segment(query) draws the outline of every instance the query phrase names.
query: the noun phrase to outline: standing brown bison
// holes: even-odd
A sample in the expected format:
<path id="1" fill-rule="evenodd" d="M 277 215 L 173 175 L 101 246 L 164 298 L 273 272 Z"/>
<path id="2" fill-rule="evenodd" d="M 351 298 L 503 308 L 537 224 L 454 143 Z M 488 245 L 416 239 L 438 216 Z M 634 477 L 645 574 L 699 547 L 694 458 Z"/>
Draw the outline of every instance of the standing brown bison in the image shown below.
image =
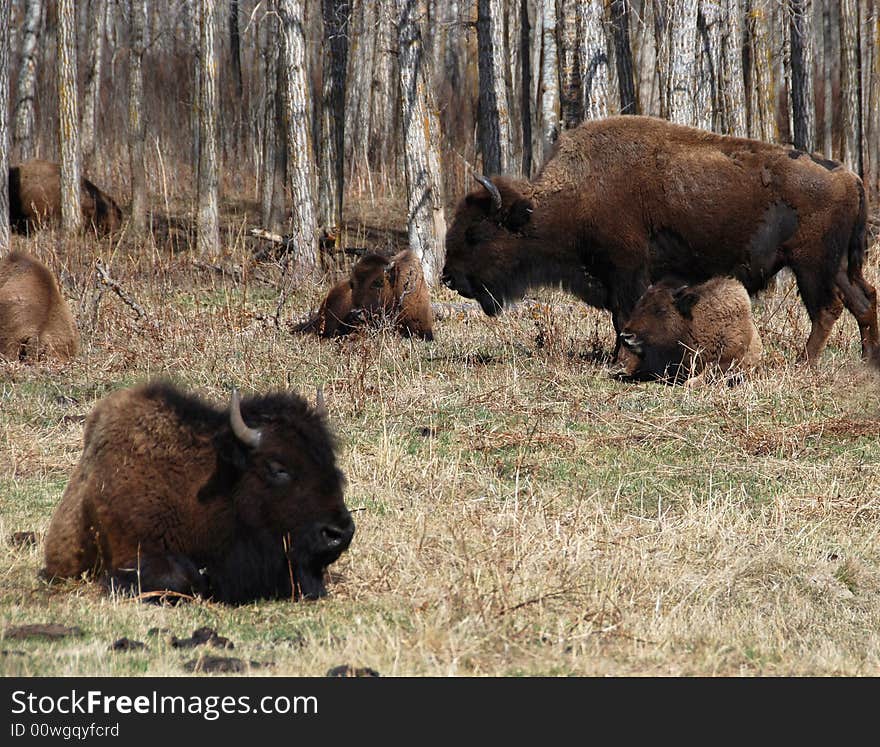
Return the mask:
<path id="1" fill-rule="evenodd" d="M 650 283 L 672 274 L 695 284 L 723 274 L 738 278 L 751 294 L 761 290 L 782 267 L 791 267 L 812 325 L 804 354 L 815 361 L 844 305 L 857 318 L 864 355 L 876 361 L 880 353 L 875 289 L 861 276 L 866 244 L 866 202 L 861 179 L 841 165 L 781 146 L 715 134 L 648 117 L 625 116 L 587 122 L 560 136 L 556 151 L 533 182 L 507 177 L 479 178 L 483 186 L 462 199 L 447 235 L 444 282 L 464 296 L 478 300 L 486 314 L 496 315 L 507 301 L 519 299 L 530 286 L 560 285 L 592 305 L 611 310 L 616 332 L 621 332 L 640 296 Z"/>
<path id="2" fill-rule="evenodd" d="M 61 217 L 60 164 L 33 158 L 9 169 L 9 185 L 10 227 L 18 233 L 30 233 L 46 224 L 59 221 Z M 80 201 L 84 225 L 102 234 L 114 232 L 122 226 L 122 212 L 114 200 L 87 179 L 81 178 Z"/>
<path id="3" fill-rule="evenodd" d="M 750 297 L 740 282 L 730 278 L 715 278 L 694 287 L 667 280 L 651 285 L 636 305 L 620 335 L 621 343 L 617 358 L 619 376 L 630 379 L 655 379 L 682 382 L 691 376 L 699 376 L 708 367 L 713 367 L 723 373 L 736 369 L 748 369 L 757 364 L 763 350 L 760 337 L 752 319 Z"/>
<path id="4" fill-rule="evenodd" d="M 241 603 L 260 598 L 319 597 L 325 594 L 323 572 L 350 544 L 355 526 L 343 500 L 344 477 L 336 465 L 334 442 L 322 414 L 293 393 L 276 393 L 240 401 L 234 391 L 229 409 L 220 410 L 166 383 L 153 383 L 113 393 L 97 404 L 86 422 L 82 457 L 50 522 L 45 543 L 45 577 L 76 577 L 85 572 L 102 575 L 115 587 L 143 592 L 160 591 L 202 595 L 222 602 Z"/>
<path id="5" fill-rule="evenodd" d="M 51 270 L 34 258 L 17 251 L 11 253 L 0 261 L 0 356 L 10 359 L 19 359 L 36 356 L 42 352 L 68 360 L 77 354 L 79 343 L 79 334 L 73 317 Z"/>
<path id="6" fill-rule="evenodd" d="M 390 258 L 374 253 L 368 253 L 353 267 L 349 278 L 333 286 L 313 317 L 293 329 L 299 332 L 312 332 L 324 337 L 334 337 L 348 334 L 366 322 L 389 319 L 402 334 L 433 341 L 433 316 L 429 292 L 418 257 L 412 250 L 404 250 Z"/>

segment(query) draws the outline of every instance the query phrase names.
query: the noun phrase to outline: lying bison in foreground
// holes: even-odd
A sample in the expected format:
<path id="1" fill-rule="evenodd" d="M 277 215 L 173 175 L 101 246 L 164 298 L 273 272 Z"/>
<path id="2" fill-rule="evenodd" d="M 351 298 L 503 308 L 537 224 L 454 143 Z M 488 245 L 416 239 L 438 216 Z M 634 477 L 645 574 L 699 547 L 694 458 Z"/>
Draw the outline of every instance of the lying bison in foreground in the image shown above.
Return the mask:
<path id="1" fill-rule="evenodd" d="M 687 286 L 667 279 L 650 287 L 636 305 L 620 335 L 621 344 L 617 358 L 617 375 L 623 378 L 642 380 L 656 379 L 680 383 L 693 376 L 700 376 L 709 368 L 723 374 L 750 369 L 758 363 L 763 349 L 760 337 L 752 319 L 750 297 L 740 282 L 729 278 L 715 278 L 695 286 Z"/>
<path id="2" fill-rule="evenodd" d="M 841 165 L 781 146 L 715 134 L 648 117 L 625 116 L 587 122 L 559 136 L 556 151 L 533 182 L 507 177 L 479 178 L 482 188 L 467 195 L 458 206 L 447 235 L 443 282 L 464 296 L 477 299 L 486 314 L 496 315 L 506 302 L 521 298 L 529 287 L 559 285 L 597 307 L 610 309 L 616 332 L 622 331 L 635 305 L 650 284 L 672 274 L 694 284 L 725 274 L 739 279 L 751 294 L 761 290 L 782 267 L 791 267 L 812 323 L 804 355 L 812 361 L 820 354 L 844 304 L 859 323 L 863 355 L 875 361 L 880 357 L 875 289 L 861 275 L 866 245 L 866 204 L 862 180 Z"/>
<path id="3" fill-rule="evenodd" d="M 298 332 L 315 333 L 325 338 L 346 335 L 367 323 L 389 320 L 403 334 L 433 341 L 433 316 L 429 292 L 418 257 L 412 250 L 404 250 L 390 258 L 374 253 L 365 254 L 353 267 L 349 278 L 333 286 L 314 316 L 293 329 Z"/>
<path id="4" fill-rule="evenodd" d="M 60 222 L 61 216 L 60 164 L 33 158 L 9 169 L 9 219 L 12 230 L 24 234 L 32 232 L 48 224 Z M 112 233 L 122 226 L 122 212 L 114 200 L 87 179 L 81 178 L 80 203 L 84 226 L 101 234 Z"/>
<path id="5" fill-rule="evenodd" d="M 221 602 L 242 603 L 261 598 L 318 597 L 325 595 L 323 572 L 350 544 L 355 526 L 343 500 L 344 477 L 336 465 L 334 442 L 322 414 L 293 393 L 277 393 L 240 400 L 234 391 L 228 410 L 217 409 L 167 383 L 152 383 L 113 393 L 97 404 L 85 424 L 83 453 L 51 521 L 46 537 L 44 577 L 76 577 L 85 572 L 103 577 L 112 587 L 134 592 L 166 591 L 185 595 L 198 594 Z"/>
<path id="6" fill-rule="evenodd" d="M 36 357 L 43 353 L 65 359 L 75 357 L 79 346 L 79 335 L 74 319 L 51 270 L 36 259 L 18 251 L 13 251 L 0 261 L 0 357 L 17 360 Z"/>

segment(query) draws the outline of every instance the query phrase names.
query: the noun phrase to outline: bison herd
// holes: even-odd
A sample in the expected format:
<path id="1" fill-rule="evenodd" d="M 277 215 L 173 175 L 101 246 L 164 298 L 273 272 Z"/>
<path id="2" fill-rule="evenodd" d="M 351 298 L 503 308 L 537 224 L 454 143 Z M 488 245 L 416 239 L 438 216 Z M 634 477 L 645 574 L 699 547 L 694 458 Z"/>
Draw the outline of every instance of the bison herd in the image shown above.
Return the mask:
<path id="1" fill-rule="evenodd" d="M 763 346 L 751 316 L 750 295 L 762 290 L 783 267 L 791 268 L 812 326 L 802 357 L 814 364 L 844 306 L 859 323 L 863 356 L 876 365 L 880 360 L 875 290 L 861 274 L 867 246 L 865 193 L 860 178 L 839 164 L 787 147 L 710 133 L 648 117 L 626 116 L 588 122 L 561 135 L 551 156 L 535 180 L 477 175 L 479 187 L 460 200 L 447 234 L 443 282 L 492 316 L 536 286 L 562 287 L 590 305 L 610 311 L 617 337 L 613 374 L 625 379 L 682 382 L 711 370 L 741 375 L 758 365 Z M 343 498 L 345 483 L 321 398 L 312 406 L 294 393 L 273 393 L 240 400 L 234 390 L 227 406 L 217 407 L 167 383 L 153 383 L 115 392 L 97 404 L 84 424 L 83 451 L 46 534 L 44 576 L 50 579 L 92 574 L 117 591 L 164 598 L 200 596 L 236 604 L 260 598 L 316 598 L 325 594 L 324 570 L 349 547 L 355 527 Z M 349 276 L 331 288 L 315 314 L 293 330 L 332 339 L 385 320 L 401 334 L 429 341 L 435 339 L 431 300 L 418 255 L 409 249 L 390 256 L 369 252 L 354 265 Z M 0 355 L 14 360 L 44 354 L 75 357 L 79 340 L 73 318 L 48 267 L 15 251 L 0 261 Z M 10 226 L 28 233 L 60 215 L 59 168 L 45 161 L 31 161 L 10 169 Z M 83 178 L 80 202 L 89 227 L 102 234 L 122 226 L 122 212 L 110 197 Z"/>

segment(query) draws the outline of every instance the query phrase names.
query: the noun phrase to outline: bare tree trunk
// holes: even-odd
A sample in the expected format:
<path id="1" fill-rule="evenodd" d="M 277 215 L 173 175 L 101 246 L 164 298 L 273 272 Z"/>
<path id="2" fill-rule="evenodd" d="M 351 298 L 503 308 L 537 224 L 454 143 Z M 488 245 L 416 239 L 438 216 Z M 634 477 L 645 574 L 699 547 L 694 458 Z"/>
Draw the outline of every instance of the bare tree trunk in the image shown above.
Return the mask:
<path id="1" fill-rule="evenodd" d="M 877 0 L 860 0 L 860 14 L 862 24 L 860 30 L 861 71 L 861 94 L 860 98 L 863 176 L 869 194 L 873 194 L 878 172 L 878 164 L 876 158 L 880 136 L 877 117 L 873 107 L 876 88 L 880 82 L 874 75 L 875 61 L 878 51 L 876 44 L 877 38 L 880 34 L 880 20 Z"/>
<path id="2" fill-rule="evenodd" d="M 692 0 L 670 0 L 668 13 L 669 55 L 669 89 L 668 98 L 670 110 L 669 115 L 671 121 L 683 124 L 696 125 L 697 121 L 696 98 L 697 70 L 696 43 L 698 4 Z"/>
<path id="3" fill-rule="evenodd" d="M 788 0 L 786 8 L 788 12 L 788 32 L 789 48 L 787 76 L 790 82 L 790 107 L 792 127 L 793 143 L 799 149 L 811 152 L 815 149 L 815 111 L 813 89 L 813 65 L 811 21 L 812 13 L 811 0 Z"/>
<path id="4" fill-rule="evenodd" d="M 560 98 L 561 116 L 563 127 L 570 129 L 580 124 L 584 116 L 582 74 L 580 48 L 579 0 L 562 0 L 560 14 L 559 54 L 560 66 Z"/>
<path id="5" fill-rule="evenodd" d="M 262 50 L 263 54 L 265 92 L 264 96 L 262 158 L 263 171 L 261 177 L 261 225 L 273 231 L 277 229 L 280 214 L 274 209 L 278 202 L 278 195 L 276 191 L 277 153 L 283 149 L 278 141 L 282 128 L 278 127 L 279 117 L 278 97 L 279 63 L 278 47 L 279 29 L 274 2 L 270 1 L 267 13 L 262 22 L 265 27 L 265 39 Z M 283 190 L 283 168 L 281 178 Z"/>
<path id="6" fill-rule="evenodd" d="M 778 131 L 774 112 L 775 80 L 772 61 L 769 14 L 767 10 L 765 0 L 746 0 L 745 13 L 747 21 L 747 42 L 750 64 L 747 78 L 749 88 L 747 93 L 749 102 L 750 115 L 747 123 L 749 136 L 770 142 L 778 140 Z"/>
<path id="7" fill-rule="evenodd" d="M 103 47 L 104 11 L 104 0 L 90 0 L 89 9 L 92 23 L 89 36 L 88 69 L 84 99 L 81 126 L 83 155 L 86 163 L 90 163 L 94 157 L 96 146 L 96 113 L 98 101 L 100 97 L 101 72 Z"/>
<path id="8" fill-rule="evenodd" d="M 241 100 L 243 93 L 243 85 L 241 59 L 241 46 L 239 24 L 239 0 L 230 0 L 228 22 L 230 42 L 230 50 L 233 76 L 236 86 L 236 92 L 239 100 Z"/>
<path id="9" fill-rule="evenodd" d="M 419 18 L 424 15 L 424 0 L 397 0 L 400 79 L 400 96 L 404 142 L 404 155 L 408 200 L 409 247 L 419 256 L 426 281 L 432 287 L 436 286 L 444 260 L 446 225 L 444 211 L 443 182 L 439 153 L 440 134 L 439 124 L 428 85 L 429 73 L 425 68 Z"/>
<path id="10" fill-rule="evenodd" d="M 395 78 L 397 71 L 392 51 L 395 45 L 392 12 L 388 4 L 377 3 L 376 25 L 371 31 L 375 36 L 373 75 L 371 87 L 370 120 L 368 147 L 373 157 L 369 160 L 373 166 L 388 169 L 393 168 L 396 158 L 396 120 L 397 82 Z"/>
<path id="11" fill-rule="evenodd" d="M 145 135 L 143 77 L 142 63 L 144 52 L 144 33 L 147 11 L 144 2 L 132 2 L 130 13 L 129 89 L 129 148 L 132 198 L 131 207 L 131 227 L 136 236 L 143 234 L 146 226 L 147 196 L 145 153 Z"/>
<path id="12" fill-rule="evenodd" d="M 348 52 L 348 33 L 351 10 L 350 0 L 323 0 L 324 38 L 324 71 L 322 113 L 322 129 L 319 192 L 320 224 L 325 230 L 337 234 L 342 222 L 342 215 L 344 188 L 344 154 L 345 93 Z"/>
<path id="13" fill-rule="evenodd" d="M 346 159 L 363 165 L 368 168 L 369 164 L 368 156 L 372 98 L 371 91 L 375 53 L 375 39 L 378 7 L 376 3 L 366 0 L 357 0 L 359 6 L 357 14 L 358 26 L 351 55 L 350 77 L 351 83 L 348 87 L 348 98 L 346 109 L 349 119 L 346 129 L 346 138 L 349 142 L 346 148 Z"/>
<path id="14" fill-rule="evenodd" d="M 505 80 L 505 68 L 509 64 L 504 39 L 504 0 L 478 0 L 479 92 L 480 122 L 480 137 L 484 171 L 489 174 L 507 173 L 510 169 L 511 131 L 507 88 Z"/>
<path id="15" fill-rule="evenodd" d="M 531 42 L 530 38 L 532 27 L 529 14 L 529 0 L 520 0 L 520 27 L 521 91 L 522 151 L 522 173 L 527 179 L 531 176 L 533 164 L 533 150 L 532 145 L 533 137 L 532 122 L 533 114 L 531 93 L 533 84 L 532 75 Z"/>
<path id="16" fill-rule="evenodd" d="M 0 104 L 0 162 L 0 257 L 4 256 L 10 249 L 10 242 L 8 173 L 9 163 L 9 112 L 7 104 L 9 97 L 9 74 L 10 46 L 9 32 L 10 0 L 0 0 Z"/>
<path id="17" fill-rule="evenodd" d="M 721 66 L 719 81 L 721 104 L 725 133 L 741 137 L 747 136 L 745 79 L 743 67 L 743 51 L 744 45 L 743 24 L 740 17 L 740 4 L 738 0 L 724 0 L 723 9 L 723 28 Z"/>
<path id="18" fill-rule="evenodd" d="M 826 158 L 834 159 L 834 147 L 833 124 L 834 118 L 833 85 L 836 69 L 834 58 L 832 17 L 830 4 L 823 2 L 822 15 L 822 39 L 823 53 L 822 57 L 823 89 L 823 151 Z"/>
<path id="19" fill-rule="evenodd" d="M 608 41 L 606 33 L 603 0 L 584 0 L 580 6 L 580 18 L 582 29 L 582 58 L 581 62 L 585 118 L 594 119 L 606 117 L 609 113 L 609 92 L 610 78 L 609 74 Z"/>
<path id="20" fill-rule="evenodd" d="M 555 0 L 542 0 L 542 46 L 541 69 L 541 108 L 542 130 L 542 151 L 543 161 L 546 162 L 559 134 L 560 117 L 559 113 L 560 103 L 559 99 L 558 60 L 556 40 L 557 30 L 557 21 Z"/>
<path id="21" fill-rule="evenodd" d="M 35 121 L 36 63 L 36 52 L 40 27 L 42 0 L 26 0 L 21 46 L 21 62 L 18 78 L 14 122 L 13 146 L 16 150 L 20 160 L 26 160 L 34 157 L 35 153 L 34 135 Z"/>
<path id="22" fill-rule="evenodd" d="M 192 162 L 195 166 L 195 173 L 198 174 L 198 166 L 201 156 L 200 132 L 201 128 L 201 115 L 200 111 L 201 91 L 201 72 L 202 68 L 201 53 L 201 16 L 202 0 L 196 0 L 192 2 L 186 2 L 183 6 L 190 32 L 189 47 L 191 55 L 191 69 L 193 75 L 191 97 L 191 119 L 190 124 L 192 136 Z"/>
<path id="23" fill-rule="evenodd" d="M 282 61 L 284 73 L 284 97 L 287 138 L 288 181 L 293 209 L 291 229 L 292 245 L 295 249 L 293 277 L 297 278 L 314 277 L 319 269 L 316 200 L 316 180 L 310 122 L 311 108 L 308 97 L 310 92 L 309 79 L 306 68 L 306 41 L 304 33 L 304 0 L 279 0 L 279 11 L 283 36 Z"/>
<path id="24" fill-rule="evenodd" d="M 201 255 L 216 255 L 220 248 L 218 204 L 218 162 L 216 140 L 218 100 L 217 91 L 215 36 L 216 17 L 214 0 L 200 0 L 200 60 L 199 124 L 198 201 L 197 247 Z"/>
<path id="25" fill-rule="evenodd" d="M 841 94 L 843 103 L 844 147 L 843 159 L 847 166 L 860 175 L 864 176 L 862 142 L 862 99 L 860 61 L 860 9 L 858 0 L 840 0 L 841 52 L 843 60 L 841 82 Z"/>
<path id="26" fill-rule="evenodd" d="M 57 76 L 59 107 L 59 149 L 61 156 L 61 203 L 62 225 L 65 232 L 74 233 L 80 229 L 82 222 L 80 199 L 80 184 L 81 176 L 77 107 L 76 36 L 74 0 L 58 0 L 57 63 Z"/>
<path id="27" fill-rule="evenodd" d="M 611 19 L 613 34 L 616 66 L 620 100 L 620 114 L 637 114 L 638 110 L 635 92 L 632 50 L 630 40 L 629 19 L 630 13 L 629 2 L 625 0 L 611 0 Z"/>

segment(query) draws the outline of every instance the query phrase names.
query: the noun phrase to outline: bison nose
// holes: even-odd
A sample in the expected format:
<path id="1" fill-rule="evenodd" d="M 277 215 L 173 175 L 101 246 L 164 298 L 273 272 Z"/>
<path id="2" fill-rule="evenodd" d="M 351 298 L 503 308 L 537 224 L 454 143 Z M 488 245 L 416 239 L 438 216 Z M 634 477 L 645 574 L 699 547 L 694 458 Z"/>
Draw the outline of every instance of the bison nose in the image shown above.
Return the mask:
<path id="1" fill-rule="evenodd" d="M 335 522 L 323 524 L 319 529 L 319 535 L 325 544 L 325 548 L 329 550 L 337 550 L 340 552 L 344 551 L 349 545 L 353 537 L 355 529 L 355 525 L 350 515 L 347 513 Z"/>

